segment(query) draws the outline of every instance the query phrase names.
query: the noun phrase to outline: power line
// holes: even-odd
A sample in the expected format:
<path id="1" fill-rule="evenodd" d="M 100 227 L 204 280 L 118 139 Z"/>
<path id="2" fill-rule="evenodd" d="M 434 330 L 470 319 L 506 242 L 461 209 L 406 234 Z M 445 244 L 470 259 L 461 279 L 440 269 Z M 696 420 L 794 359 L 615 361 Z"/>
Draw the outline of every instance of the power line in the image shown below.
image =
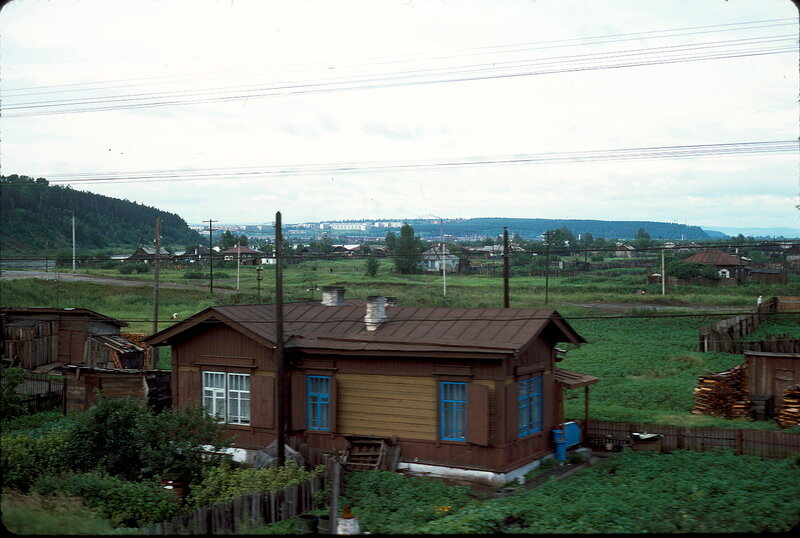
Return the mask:
<path id="1" fill-rule="evenodd" d="M 203 90 L 188 90 L 67 99 L 60 100 L 6 104 L 3 108 L 7 118 L 55 114 L 145 108 L 160 106 L 208 103 L 236 100 L 334 92 L 506 78 L 603 69 L 610 69 L 766 55 L 796 52 L 796 37 L 792 34 L 777 35 L 692 44 L 644 48 L 621 51 L 549 57 L 479 64 L 440 67 L 362 75 L 293 81 L 276 81 L 267 86 L 262 85 Z"/>
<path id="2" fill-rule="evenodd" d="M 48 182 L 55 184 L 105 183 L 110 182 L 166 182 L 178 180 L 241 179 L 263 177 L 287 177 L 317 175 L 422 171 L 474 167 L 509 166 L 543 164 L 568 164 L 598 162 L 720 157 L 727 156 L 792 154 L 800 151 L 800 140 L 778 140 L 674 146 L 663 146 L 523 154 L 487 157 L 467 157 L 411 162 L 351 162 L 324 164 L 275 165 L 267 166 L 194 169 L 174 169 L 125 172 L 97 172 L 66 174 L 48 174 Z M 5 182 L 4 186 L 31 185 L 27 183 Z"/>

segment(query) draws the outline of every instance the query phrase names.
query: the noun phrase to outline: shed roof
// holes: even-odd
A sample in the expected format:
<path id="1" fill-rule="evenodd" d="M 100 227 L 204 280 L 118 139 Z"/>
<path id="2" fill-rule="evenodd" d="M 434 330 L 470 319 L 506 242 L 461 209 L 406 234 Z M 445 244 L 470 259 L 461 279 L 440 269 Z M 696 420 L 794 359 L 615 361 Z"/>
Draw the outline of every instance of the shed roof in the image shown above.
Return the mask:
<path id="1" fill-rule="evenodd" d="M 291 303 L 284 305 L 284 332 L 286 340 L 284 347 L 315 353 L 336 351 L 417 354 L 452 354 L 499 358 L 516 352 L 546 331 L 554 341 L 579 344 L 585 342 L 556 311 L 548 309 L 386 307 L 387 317 L 376 331 L 367 331 L 364 322 L 365 309 L 363 301 L 348 300 L 344 306 L 326 306 L 316 302 Z M 212 306 L 182 322 L 149 337 L 145 341 L 151 345 L 170 345 L 183 333 L 202 323 L 221 322 L 266 345 L 274 346 L 275 332 L 275 305 Z"/>
<path id="2" fill-rule="evenodd" d="M 554 371 L 555 380 L 570 389 L 590 385 L 598 382 L 599 378 L 593 376 L 556 367 Z"/>
<path id="3" fill-rule="evenodd" d="M 728 254 L 718 249 L 707 249 L 685 259 L 686 262 L 702 264 L 709 264 L 719 266 L 731 266 L 744 265 L 744 261 L 739 257 Z"/>
<path id="4" fill-rule="evenodd" d="M 41 307 L 2 307 L 0 312 L 3 316 L 18 317 L 30 316 L 36 319 L 57 319 L 61 317 L 87 318 L 91 320 L 98 321 L 122 327 L 128 326 L 128 323 L 99 313 L 85 308 L 63 308 Z"/>

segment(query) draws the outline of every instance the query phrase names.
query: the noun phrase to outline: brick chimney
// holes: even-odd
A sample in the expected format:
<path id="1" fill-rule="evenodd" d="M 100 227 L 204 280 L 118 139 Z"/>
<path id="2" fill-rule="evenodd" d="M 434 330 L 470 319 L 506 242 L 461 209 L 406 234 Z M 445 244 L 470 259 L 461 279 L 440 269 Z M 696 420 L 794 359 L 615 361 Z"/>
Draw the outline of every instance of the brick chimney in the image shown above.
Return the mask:
<path id="1" fill-rule="evenodd" d="M 367 331 L 375 331 L 386 318 L 385 308 L 386 306 L 386 296 L 368 296 L 366 304 L 366 314 L 364 318 Z"/>
<path id="2" fill-rule="evenodd" d="M 335 286 L 324 286 L 322 289 L 322 304 L 326 306 L 341 306 L 345 305 L 345 301 L 344 297 L 345 291 L 345 287 Z"/>

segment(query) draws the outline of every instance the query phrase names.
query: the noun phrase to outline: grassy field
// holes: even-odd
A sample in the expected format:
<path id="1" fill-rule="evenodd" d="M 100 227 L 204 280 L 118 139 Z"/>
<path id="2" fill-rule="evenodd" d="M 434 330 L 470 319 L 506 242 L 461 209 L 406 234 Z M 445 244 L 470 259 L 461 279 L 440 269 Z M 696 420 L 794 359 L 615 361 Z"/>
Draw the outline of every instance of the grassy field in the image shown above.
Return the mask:
<path id="1" fill-rule="evenodd" d="M 546 294 L 544 277 L 517 276 L 510 279 L 510 303 L 512 307 L 556 308 L 589 343 L 570 351 L 561 366 L 602 378 L 591 390 L 591 415 L 594 419 L 664 423 L 669 424 L 775 428 L 771 422 L 733 421 L 689 414 L 693 401 L 693 390 L 699 374 L 723 371 L 743 362 L 740 355 L 697 352 L 698 328 L 740 311 L 753 309 L 756 296 L 798 295 L 800 277 L 794 274 L 788 286 L 750 284 L 737 287 L 711 288 L 692 286 L 670 289 L 664 297 L 659 286 L 645 286 L 643 269 L 568 277 L 550 277 Z M 447 296 L 443 296 L 442 277 L 434 275 L 402 275 L 388 271 L 390 262 L 384 259 L 376 277 L 365 276 L 363 260 L 310 261 L 288 266 L 284 271 L 285 301 L 320 300 L 323 285 L 345 286 L 347 298 L 365 298 L 370 295 L 398 296 L 401 306 L 471 307 L 502 307 L 503 278 L 479 275 L 447 275 Z M 142 287 L 119 287 L 96 284 L 32 280 L 0 281 L 4 306 L 36 306 L 85 307 L 129 322 L 129 332 L 151 332 L 153 274 L 123 276 L 142 280 Z M 195 290 L 160 289 L 160 330 L 169 326 L 174 311 L 180 320 L 214 304 L 243 304 L 256 302 L 256 267 L 241 267 L 239 293 L 210 295 L 206 287 Z M 771 334 L 789 334 L 800 339 L 800 315 L 773 316 L 751 338 Z M 583 417 L 583 390 L 567 391 L 566 414 L 571 418 Z M 162 270 L 161 282 L 208 285 L 206 281 L 184 278 L 185 271 Z M 274 268 L 266 267 L 261 284 L 261 302 L 273 301 Z M 228 273 L 228 278 L 215 279 L 214 288 L 236 288 L 236 269 L 215 269 L 215 274 Z M 91 275 L 122 277 L 117 270 L 90 270 Z M 162 365 L 168 365 L 168 354 L 164 354 Z"/>

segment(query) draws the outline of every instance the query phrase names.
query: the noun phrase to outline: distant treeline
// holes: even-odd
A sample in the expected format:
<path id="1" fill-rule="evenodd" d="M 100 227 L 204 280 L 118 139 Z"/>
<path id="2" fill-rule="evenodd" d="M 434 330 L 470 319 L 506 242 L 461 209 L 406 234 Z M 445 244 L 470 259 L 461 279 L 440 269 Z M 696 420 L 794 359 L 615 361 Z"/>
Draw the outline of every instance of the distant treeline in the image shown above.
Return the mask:
<path id="1" fill-rule="evenodd" d="M 0 243 L 4 250 L 14 250 L 55 249 L 72 247 L 72 211 L 75 215 L 76 243 L 83 249 L 97 249 L 115 247 L 153 246 L 156 217 L 160 216 L 162 221 L 162 244 L 183 246 L 203 242 L 201 235 L 190 229 L 185 221 L 177 215 L 133 202 L 91 193 L 74 190 L 68 186 L 51 186 L 45 178 L 34 178 L 13 174 L 8 176 L 0 176 L 2 224 L 0 228 Z"/>
<path id="2" fill-rule="evenodd" d="M 643 221 L 618 221 L 563 219 L 521 218 L 473 218 L 455 221 L 449 220 L 444 225 L 444 233 L 457 236 L 478 235 L 485 237 L 496 237 L 501 234 L 504 226 L 508 228 L 510 237 L 516 234 L 526 239 L 533 239 L 547 231 L 566 227 L 576 237 L 588 234 L 596 238 L 600 237 L 608 239 L 634 239 L 641 228 L 653 239 L 676 240 L 707 240 L 711 237 L 700 227 L 674 223 Z M 424 237 L 440 235 L 440 225 L 432 219 L 408 221 L 414 226 L 415 231 Z"/>

